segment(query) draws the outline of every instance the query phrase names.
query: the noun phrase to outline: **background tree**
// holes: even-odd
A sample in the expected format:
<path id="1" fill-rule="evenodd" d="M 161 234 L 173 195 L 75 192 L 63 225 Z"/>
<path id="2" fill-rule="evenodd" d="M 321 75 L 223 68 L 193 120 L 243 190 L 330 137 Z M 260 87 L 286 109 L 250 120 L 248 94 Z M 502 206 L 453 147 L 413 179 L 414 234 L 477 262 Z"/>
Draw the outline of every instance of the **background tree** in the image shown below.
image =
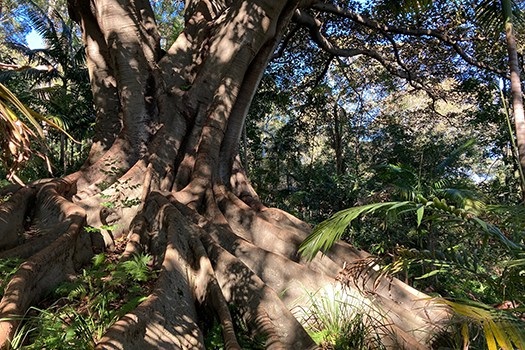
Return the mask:
<path id="1" fill-rule="evenodd" d="M 523 104 L 523 95 L 521 85 L 520 73 L 515 31 L 514 26 L 515 18 L 514 18 L 512 2 L 509 0 L 502 0 L 501 3 L 503 15 L 505 23 L 505 34 L 508 52 L 512 99 L 512 109 L 516 132 L 518 152 L 518 157 L 520 165 L 520 174 L 521 174 L 523 198 L 525 198 L 525 116 Z"/>

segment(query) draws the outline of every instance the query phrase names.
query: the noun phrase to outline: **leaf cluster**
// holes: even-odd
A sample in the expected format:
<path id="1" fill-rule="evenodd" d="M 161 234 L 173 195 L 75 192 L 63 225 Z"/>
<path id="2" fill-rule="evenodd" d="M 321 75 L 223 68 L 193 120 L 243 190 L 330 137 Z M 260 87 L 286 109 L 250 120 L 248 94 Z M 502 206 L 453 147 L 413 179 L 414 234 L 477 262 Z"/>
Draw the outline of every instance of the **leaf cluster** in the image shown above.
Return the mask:
<path id="1" fill-rule="evenodd" d="M 23 137 L 24 142 L 17 148 L 24 151 L 12 159 L 24 159 L 23 163 L 18 162 L 17 167 L 22 169 L 22 165 L 40 166 L 28 162 L 30 154 L 35 154 L 45 158 L 49 172 L 54 158 L 61 158 L 59 162 L 65 164 L 64 145 L 68 144 L 64 137 L 63 130 L 71 130 L 75 137 L 82 139 L 89 136 L 94 116 L 93 103 L 85 60 L 85 50 L 79 39 L 78 31 L 69 20 L 65 19 L 58 8 L 45 8 L 33 1 L 28 1 L 18 6 L 23 15 L 45 42 L 45 47 L 33 49 L 29 48 L 24 40 L 19 40 L 15 37 L 6 41 L 5 46 L 15 53 L 12 64 L 0 72 L 0 81 L 10 88 L 31 113 L 46 115 L 46 124 L 56 126 L 46 130 L 45 136 L 39 129 L 43 123 L 40 119 L 36 125 L 30 121 L 35 130 L 23 130 L 25 135 L 30 135 L 30 131 L 36 130 L 40 140 L 35 143 L 35 137 Z M 8 174 L 12 166 L 7 164 Z M 28 117 L 21 113 L 27 122 Z M 74 155 L 73 150 L 67 154 Z M 54 153 L 61 153 L 55 157 Z M 56 130 L 63 132 L 57 134 Z M 70 136 L 70 140 L 76 141 Z"/>
<path id="2" fill-rule="evenodd" d="M 30 156 L 34 154 L 46 160 L 45 148 L 37 150 L 31 148 L 31 143 L 38 143 L 43 146 L 44 131 L 40 123 L 46 124 L 53 128 L 59 130 L 69 136 L 60 125 L 36 112 L 25 105 L 6 87 L 0 83 L 0 149 L 2 149 L 2 154 L 0 161 L 8 167 L 8 179 L 13 179 L 21 184 L 23 182 L 16 176 L 16 172 L 28 161 Z"/>

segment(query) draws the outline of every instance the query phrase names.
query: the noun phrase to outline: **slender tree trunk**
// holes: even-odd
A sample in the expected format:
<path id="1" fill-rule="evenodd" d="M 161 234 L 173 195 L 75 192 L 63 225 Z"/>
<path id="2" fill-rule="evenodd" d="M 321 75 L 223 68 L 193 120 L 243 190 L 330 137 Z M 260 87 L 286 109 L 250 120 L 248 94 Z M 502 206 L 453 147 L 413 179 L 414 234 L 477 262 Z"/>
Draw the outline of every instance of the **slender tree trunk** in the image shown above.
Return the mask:
<path id="1" fill-rule="evenodd" d="M 336 174 L 340 176 L 344 173 L 345 169 L 344 146 L 344 125 L 347 121 L 346 111 L 339 107 L 338 103 L 341 99 L 342 93 L 334 100 L 333 115 L 333 124 L 332 128 L 333 132 L 332 139 L 333 137 L 333 147 L 335 152 L 336 168 Z"/>
<path id="2" fill-rule="evenodd" d="M 525 200 L 525 185 L 524 181 L 525 165 L 525 116 L 523 104 L 523 95 L 521 86 L 520 71 L 517 50 L 516 40 L 514 30 L 512 8 L 512 4 L 510 0 L 501 0 L 505 21 L 505 27 L 506 39 L 509 61 L 510 79 L 511 83 L 512 105 L 513 116 L 515 125 L 518 153 L 518 158 L 520 166 L 520 181 L 522 192 L 522 200 Z"/>

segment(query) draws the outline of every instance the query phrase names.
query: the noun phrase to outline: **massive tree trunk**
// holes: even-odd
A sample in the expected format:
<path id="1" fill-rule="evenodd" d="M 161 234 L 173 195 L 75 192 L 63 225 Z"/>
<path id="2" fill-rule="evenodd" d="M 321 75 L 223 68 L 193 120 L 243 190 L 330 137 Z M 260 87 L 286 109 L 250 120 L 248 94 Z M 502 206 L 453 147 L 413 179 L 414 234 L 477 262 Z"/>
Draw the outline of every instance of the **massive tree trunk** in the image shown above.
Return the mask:
<path id="1" fill-rule="evenodd" d="M 248 181 L 239 160 L 238 145 L 247 111 L 264 69 L 294 11 L 305 4 L 298 1 L 186 1 L 185 28 L 168 52 L 162 53 L 151 6 L 146 0 L 95 0 L 91 1 L 69 0 L 70 14 L 81 25 L 97 114 L 97 132 L 89 157 L 81 170 L 62 179 L 36 183 L 13 193 L 0 212 L 1 257 L 17 256 L 26 259 L 7 287 L 0 304 L 0 343 L 5 348 L 17 327 L 15 316 L 23 315 L 48 290 L 77 271 L 96 251 L 111 249 L 116 239 L 123 238 L 128 242 L 123 258 L 140 251 L 152 253 L 161 272 L 151 295 L 133 311 L 114 324 L 100 341 L 99 348 L 204 348 L 199 319 L 202 310 L 210 310 L 222 324 L 225 343 L 230 350 L 238 348 L 228 306 L 233 304 L 252 331 L 267 336 L 267 348 L 306 349 L 317 347 L 300 322 L 308 312 L 308 293 L 338 290 L 359 301 L 365 313 L 378 322 L 377 330 L 384 344 L 393 348 L 428 348 L 433 336 L 441 330 L 448 313 L 424 295 L 395 279 L 376 276 L 372 272 L 352 274 L 367 255 L 344 243 L 339 243 L 326 255 L 305 262 L 297 253 L 297 248 L 310 231 L 308 225 L 280 210 L 265 207 Z M 39 230 L 37 238 L 23 240 L 24 229 Z M 83 228 L 87 225 L 101 228 L 101 234 L 89 233 Z M 115 204 L 111 209 L 102 204 L 109 201 Z"/>

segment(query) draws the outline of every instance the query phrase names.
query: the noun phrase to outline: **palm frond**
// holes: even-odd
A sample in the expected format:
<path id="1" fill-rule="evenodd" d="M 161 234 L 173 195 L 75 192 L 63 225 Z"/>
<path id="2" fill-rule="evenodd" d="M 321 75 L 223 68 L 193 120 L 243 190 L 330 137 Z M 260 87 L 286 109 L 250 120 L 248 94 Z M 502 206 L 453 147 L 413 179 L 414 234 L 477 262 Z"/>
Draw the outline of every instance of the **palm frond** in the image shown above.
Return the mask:
<path id="1" fill-rule="evenodd" d="M 46 83 L 50 83 L 59 76 L 58 72 L 55 68 L 50 65 L 41 65 L 36 67 L 25 66 L 11 72 L 11 74 L 6 74 L 5 77 L 10 78 L 16 77 L 17 78 L 35 82 L 37 84 Z"/>
<path id="2" fill-rule="evenodd" d="M 36 114 L 30 110 L 11 92 L 4 85 L 0 84 L 0 148 L 2 148 L 2 155 L 1 159 L 8 169 L 8 180 L 13 180 L 23 185 L 21 180 L 15 175 L 18 168 L 27 162 L 32 152 L 30 147 L 32 139 L 39 137 L 43 138 L 44 134 L 42 128 L 38 123 L 36 119 Z M 18 118 L 15 110 L 23 116 L 33 127 L 33 130 L 29 127 Z"/>
<path id="3" fill-rule="evenodd" d="M 521 349 L 525 343 L 525 322 L 512 315 L 512 313 L 506 310 L 499 310 L 487 305 L 469 300 L 454 301 L 440 298 L 435 301 L 449 306 L 462 321 L 463 325 L 474 324 L 483 330 L 485 337 L 487 346 L 489 350 L 506 349 L 511 350 L 516 348 Z"/>
<path id="4" fill-rule="evenodd" d="M 500 1 L 486 0 L 482 0 L 474 8 L 476 18 L 479 28 L 483 29 L 489 33 L 500 33 L 504 27 L 506 19 L 504 16 Z M 523 12 L 519 7 L 515 0 L 511 1 L 512 12 L 512 16 L 511 20 L 515 26 L 522 28 L 525 24 L 525 16 Z"/>
<path id="5" fill-rule="evenodd" d="M 476 191 L 470 188 L 462 188 L 458 186 L 453 187 L 449 187 L 441 188 L 439 192 L 459 205 L 469 207 L 475 208 L 479 210 L 484 210 L 487 205 L 482 199 L 480 194 Z"/>
<path id="6" fill-rule="evenodd" d="M 498 227 L 487 222 L 477 217 L 472 217 L 472 221 L 478 225 L 485 233 L 495 238 L 501 242 L 511 251 L 520 251 L 523 247 L 509 239 L 505 235 Z"/>
<path id="7" fill-rule="evenodd" d="M 471 138 L 450 153 L 445 160 L 442 161 L 436 168 L 438 174 L 442 174 L 445 172 L 446 168 L 457 162 L 460 156 L 464 154 L 470 150 L 475 146 L 476 142 L 475 138 Z"/>
<path id="8" fill-rule="evenodd" d="M 476 255 L 466 251 L 456 249 L 453 247 L 442 250 L 429 251 L 429 250 L 408 249 L 400 246 L 396 251 L 396 263 L 401 264 L 406 268 L 413 266 L 420 266 L 424 263 L 430 266 L 432 266 L 434 270 L 427 272 L 422 275 L 416 277 L 416 279 L 423 279 L 429 277 L 428 273 L 432 275 L 443 272 L 450 272 L 451 269 L 458 268 L 473 273 L 478 273 L 477 268 L 479 262 Z M 384 268 L 386 270 L 390 273 L 395 273 L 403 271 L 403 269 L 396 270 L 386 264 Z M 433 271 L 438 269 L 437 273 Z"/>
<path id="9" fill-rule="evenodd" d="M 62 127 L 50 118 L 45 117 L 29 108 L 25 105 L 6 87 L 0 83 L 0 148 L 2 148 L 2 161 L 8 166 L 8 179 L 13 180 L 22 184 L 22 182 L 16 175 L 16 171 L 27 162 L 31 155 L 34 154 L 46 160 L 48 164 L 48 170 L 51 171 L 49 167 L 49 162 L 46 155 L 42 152 L 31 149 L 31 141 L 41 142 L 44 138 L 44 131 L 40 123 L 43 122 L 55 129 L 64 133 L 71 139 L 76 142 Z"/>
<path id="10" fill-rule="evenodd" d="M 386 211 L 409 207 L 416 208 L 413 201 L 404 201 L 402 202 L 394 202 L 376 203 L 349 208 L 338 212 L 328 219 L 322 222 L 314 228 L 313 232 L 304 240 L 299 249 L 300 254 L 311 261 L 318 251 L 327 251 L 336 241 L 340 239 L 348 226 L 359 216 L 373 213 L 379 210 L 386 210 Z"/>
<path id="11" fill-rule="evenodd" d="M 503 28 L 504 24 L 504 20 L 501 7 L 500 1 L 486 0 L 481 0 L 474 9 L 476 18 L 481 28 L 485 28 L 493 32 L 495 28 L 499 32 Z"/>
<path id="12" fill-rule="evenodd" d="M 47 14 L 38 6 L 32 6 L 27 9 L 27 14 L 29 18 L 34 30 L 42 37 L 47 44 L 54 42 L 56 42 L 59 36 L 57 32 L 53 23 Z"/>
<path id="13" fill-rule="evenodd" d="M 478 216 L 485 204 L 466 198 L 460 206 L 449 205 L 444 198 L 435 197 L 430 201 L 422 196 L 417 196 L 414 200 L 393 202 L 375 203 L 349 208 L 341 211 L 317 225 L 309 236 L 304 240 L 299 249 L 300 253 L 308 259 L 312 259 L 318 251 L 326 252 L 334 243 L 342 237 L 347 227 L 357 218 L 362 215 L 371 214 L 377 211 L 384 211 L 388 215 L 398 217 L 403 213 L 415 211 L 417 228 L 421 227 L 427 212 L 434 212 L 426 220 L 454 225 L 461 224 L 470 231 L 469 235 L 481 231 L 485 236 L 485 241 L 489 238 L 495 239 L 503 244 L 509 253 L 516 254 L 522 250 L 523 246 L 508 238 L 500 228 Z"/>
<path id="14" fill-rule="evenodd" d="M 383 182 L 394 187 L 397 193 L 399 193 L 400 197 L 406 200 L 413 200 L 416 196 L 418 191 L 419 179 L 416 171 L 402 164 L 383 164 L 375 168 L 378 170 L 377 177 Z"/>
<path id="15" fill-rule="evenodd" d="M 80 68 L 80 67 L 84 68 L 84 64 L 86 59 L 86 54 L 85 50 L 83 46 L 82 45 L 79 49 L 74 52 L 72 56 L 74 65 Z M 85 69 L 79 69 L 79 71 L 83 72 L 88 71 Z"/>
<path id="16" fill-rule="evenodd" d="M 27 107 L 6 87 L 2 84 L 0 84 L 0 99 L 3 105 L 7 108 L 7 104 L 12 104 L 32 125 L 40 136 L 44 137 L 43 129 L 38 122 L 37 119 L 45 119 L 44 117 L 31 110 Z M 12 114 L 11 116 L 11 121 L 15 118 Z"/>

